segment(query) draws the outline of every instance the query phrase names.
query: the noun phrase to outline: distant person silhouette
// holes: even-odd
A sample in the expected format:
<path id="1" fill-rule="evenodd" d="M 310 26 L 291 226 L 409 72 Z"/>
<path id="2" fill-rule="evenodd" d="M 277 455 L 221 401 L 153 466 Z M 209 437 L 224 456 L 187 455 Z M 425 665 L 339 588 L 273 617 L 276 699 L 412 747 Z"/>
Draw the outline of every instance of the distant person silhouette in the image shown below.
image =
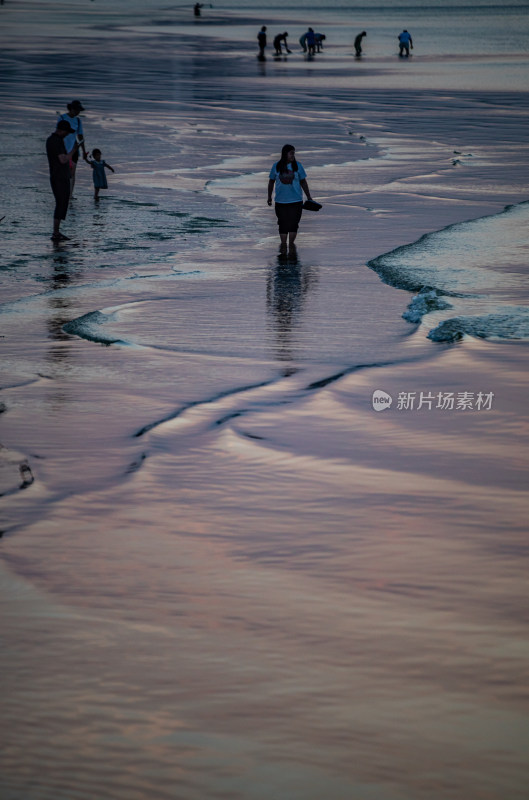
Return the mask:
<path id="1" fill-rule="evenodd" d="M 307 52 L 307 47 L 306 40 L 307 34 L 305 31 L 299 39 L 299 44 L 301 45 L 303 52 Z"/>
<path id="2" fill-rule="evenodd" d="M 259 49 L 259 57 L 263 61 L 265 57 L 265 49 L 267 45 L 267 34 L 266 36 L 267 27 L 263 25 L 257 36 L 258 43 Z"/>
<path id="3" fill-rule="evenodd" d="M 309 26 L 307 33 L 305 34 L 306 38 L 305 39 L 309 55 L 313 55 L 315 51 L 315 34 L 313 29 Z"/>
<path id="4" fill-rule="evenodd" d="M 326 35 L 317 32 L 314 34 L 315 38 L 315 42 L 316 52 L 320 53 L 323 49 L 323 42 L 326 38 Z"/>
<path id="5" fill-rule="evenodd" d="M 199 17 L 201 16 L 201 9 L 203 6 L 203 4 L 197 2 L 194 6 L 194 16 Z"/>
<path id="6" fill-rule="evenodd" d="M 273 41 L 274 46 L 275 50 L 275 55 L 282 55 L 282 42 L 284 42 L 286 52 L 290 53 L 293 51 L 289 50 L 287 42 L 288 32 L 284 32 L 284 33 L 276 35 Z"/>
<path id="7" fill-rule="evenodd" d="M 362 39 L 367 35 L 366 32 L 367 31 L 363 31 L 355 37 L 354 44 L 355 50 L 355 54 L 357 57 L 361 56 L 362 52 Z"/>
<path id="8" fill-rule="evenodd" d="M 410 48 L 413 49 L 412 37 L 406 29 L 398 36 L 399 44 L 399 56 L 403 56 L 404 52 L 406 56 L 410 56 Z"/>

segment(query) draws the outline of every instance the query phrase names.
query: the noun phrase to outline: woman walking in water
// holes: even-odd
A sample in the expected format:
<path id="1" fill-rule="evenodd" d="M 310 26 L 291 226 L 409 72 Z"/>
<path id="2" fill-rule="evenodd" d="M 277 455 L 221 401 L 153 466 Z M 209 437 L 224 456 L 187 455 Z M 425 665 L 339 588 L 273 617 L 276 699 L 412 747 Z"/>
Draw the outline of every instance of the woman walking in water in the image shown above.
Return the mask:
<path id="1" fill-rule="evenodd" d="M 295 157 L 295 147 L 290 144 L 285 144 L 282 149 L 280 160 L 273 165 L 269 175 L 268 190 L 268 205 L 272 206 L 272 193 L 275 185 L 275 210 L 278 221 L 280 239 L 282 249 L 286 248 L 287 238 L 290 246 L 294 245 L 302 213 L 303 197 L 303 191 L 308 200 L 312 200 L 303 165 Z"/>

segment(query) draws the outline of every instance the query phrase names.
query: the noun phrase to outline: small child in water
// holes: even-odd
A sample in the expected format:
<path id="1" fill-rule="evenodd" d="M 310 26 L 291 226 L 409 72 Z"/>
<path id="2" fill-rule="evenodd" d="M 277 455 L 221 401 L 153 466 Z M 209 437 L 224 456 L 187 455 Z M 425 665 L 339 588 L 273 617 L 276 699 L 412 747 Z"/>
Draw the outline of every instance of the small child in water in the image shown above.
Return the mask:
<path id="1" fill-rule="evenodd" d="M 108 187 L 105 170 L 105 167 L 109 169 L 114 173 L 115 171 L 107 162 L 101 159 L 101 151 L 97 148 L 92 151 L 92 160 L 86 154 L 83 156 L 85 160 L 91 167 L 93 171 L 94 195 L 94 200 L 99 200 L 99 193 L 100 189 L 107 189 Z"/>

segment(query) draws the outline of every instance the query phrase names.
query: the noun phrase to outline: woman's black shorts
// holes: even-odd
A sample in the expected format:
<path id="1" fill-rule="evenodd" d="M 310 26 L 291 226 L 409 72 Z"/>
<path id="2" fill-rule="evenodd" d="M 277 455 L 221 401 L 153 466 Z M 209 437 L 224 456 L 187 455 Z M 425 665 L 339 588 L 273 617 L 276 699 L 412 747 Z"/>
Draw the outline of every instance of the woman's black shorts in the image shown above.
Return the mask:
<path id="1" fill-rule="evenodd" d="M 277 216 L 279 229 L 279 234 L 287 234 L 291 232 L 297 232 L 302 213 L 302 209 L 303 203 L 301 202 L 287 203 L 275 203 L 275 211 Z"/>

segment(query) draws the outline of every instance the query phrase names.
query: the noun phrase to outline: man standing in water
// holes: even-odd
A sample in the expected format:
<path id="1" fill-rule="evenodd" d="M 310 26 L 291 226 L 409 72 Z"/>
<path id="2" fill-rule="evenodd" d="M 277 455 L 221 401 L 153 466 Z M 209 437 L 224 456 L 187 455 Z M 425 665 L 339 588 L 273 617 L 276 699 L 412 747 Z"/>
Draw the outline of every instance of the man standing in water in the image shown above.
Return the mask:
<path id="1" fill-rule="evenodd" d="M 266 36 L 267 27 L 263 25 L 260 31 L 257 36 L 258 43 L 259 49 L 259 53 L 258 57 L 261 61 L 265 59 L 265 50 L 267 43 L 267 34 Z"/>
<path id="2" fill-rule="evenodd" d="M 362 53 L 362 45 L 361 47 L 363 37 L 367 35 L 365 31 L 363 31 L 355 37 L 354 43 L 355 53 L 356 57 L 360 57 Z"/>
<path id="3" fill-rule="evenodd" d="M 308 50 L 308 55 L 314 55 L 315 49 L 315 34 L 313 28 L 309 27 L 305 35 L 305 40 Z"/>
<path id="4" fill-rule="evenodd" d="M 53 232 L 51 238 L 54 242 L 70 239 L 60 232 L 60 223 L 66 217 L 70 196 L 70 172 L 69 163 L 73 155 L 78 153 L 79 144 L 76 139 L 72 148 L 68 153 L 64 142 L 66 136 L 76 133 L 67 120 L 59 120 L 55 131 L 48 138 L 46 142 L 46 149 L 50 173 L 50 182 L 56 203 L 54 213 Z"/>
<path id="5" fill-rule="evenodd" d="M 410 48 L 413 49 L 412 37 L 407 30 L 403 30 L 403 32 L 398 36 L 399 44 L 399 56 L 403 56 L 404 50 L 407 57 L 410 55 Z"/>

